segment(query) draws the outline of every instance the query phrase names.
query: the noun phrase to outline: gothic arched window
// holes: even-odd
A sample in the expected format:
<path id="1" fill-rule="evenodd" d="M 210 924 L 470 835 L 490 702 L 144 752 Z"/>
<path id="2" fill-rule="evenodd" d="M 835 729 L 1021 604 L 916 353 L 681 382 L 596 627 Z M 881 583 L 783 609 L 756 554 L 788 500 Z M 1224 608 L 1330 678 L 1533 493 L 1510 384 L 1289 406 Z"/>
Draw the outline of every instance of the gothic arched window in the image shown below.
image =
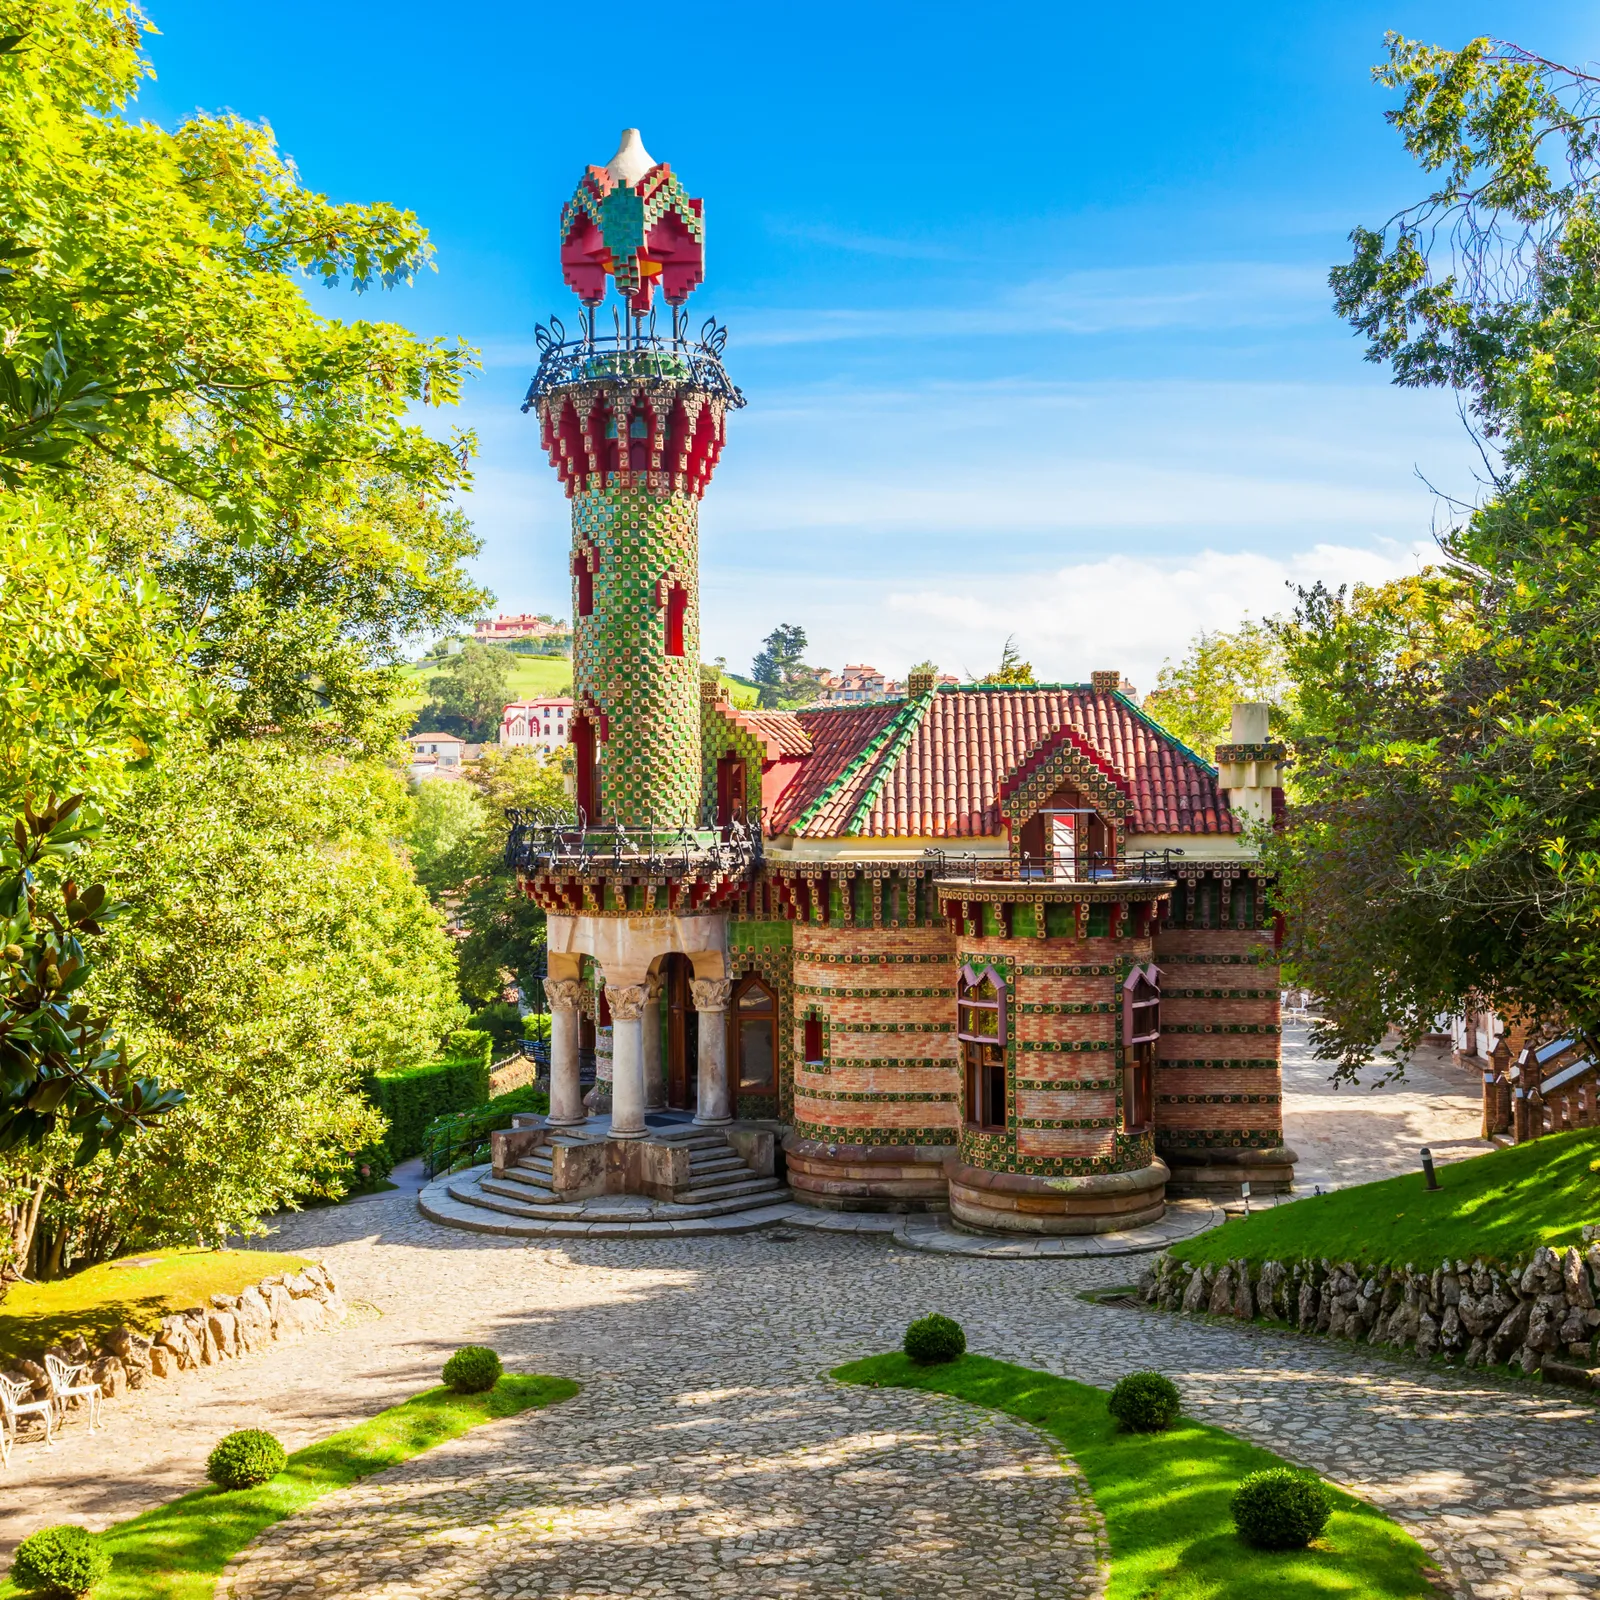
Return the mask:
<path id="1" fill-rule="evenodd" d="M 1007 991 L 1005 981 L 991 964 L 979 971 L 965 964 L 958 973 L 957 1032 L 963 1060 L 966 1120 L 970 1127 L 985 1129 L 1006 1127 L 1005 1045 L 1007 1038 Z"/>

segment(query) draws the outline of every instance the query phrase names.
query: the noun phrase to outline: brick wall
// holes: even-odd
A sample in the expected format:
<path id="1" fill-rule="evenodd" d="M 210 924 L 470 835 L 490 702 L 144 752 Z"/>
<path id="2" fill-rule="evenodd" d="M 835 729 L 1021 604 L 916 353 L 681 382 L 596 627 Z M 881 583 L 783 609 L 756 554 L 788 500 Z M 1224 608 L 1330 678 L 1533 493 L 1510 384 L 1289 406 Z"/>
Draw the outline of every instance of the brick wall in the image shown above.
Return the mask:
<path id="1" fill-rule="evenodd" d="M 899 929 L 796 923 L 793 929 L 794 993 L 794 1082 L 793 1121 L 796 1134 L 806 1139 L 880 1145 L 946 1145 L 954 1143 L 961 1116 L 961 1086 L 955 1046 L 954 937 L 942 927 Z M 804 1061 L 805 1020 L 811 1015 L 822 1020 L 823 1061 Z"/>
<path id="2" fill-rule="evenodd" d="M 1168 926 L 1155 937 L 1155 957 L 1162 971 L 1162 1027 L 1156 1078 L 1156 1145 L 1163 1158 L 1182 1160 L 1185 1152 L 1245 1148 L 1276 1148 L 1282 1144 L 1281 1032 L 1278 961 L 1269 927 Z M 1246 902 L 1246 920 L 1261 921 L 1263 915 Z"/>

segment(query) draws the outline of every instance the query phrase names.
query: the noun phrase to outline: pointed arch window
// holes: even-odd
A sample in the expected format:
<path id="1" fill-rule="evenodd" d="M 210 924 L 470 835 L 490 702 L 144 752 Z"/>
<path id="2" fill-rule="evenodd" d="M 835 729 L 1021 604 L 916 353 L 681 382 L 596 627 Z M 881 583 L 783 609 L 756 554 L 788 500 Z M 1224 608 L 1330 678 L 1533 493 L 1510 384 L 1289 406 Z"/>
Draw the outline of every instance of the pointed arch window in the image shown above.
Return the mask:
<path id="1" fill-rule="evenodd" d="M 1005 1047 L 1008 1035 L 1007 985 L 992 964 L 978 970 L 968 963 L 958 972 L 957 1033 L 963 1059 L 966 1123 L 981 1130 L 1006 1127 Z"/>
<path id="2" fill-rule="evenodd" d="M 1130 969 L 1123 986 L 1123 1020 L 1124 1068 L 1122 1130 L 1129 1133 L 1147 1131 L 1153 1124 L 1155 1054 L 1160 1035 L 1160 970 L 1154 963 Z"/>
<path id="3" fill-rule="evenodd" d="M 777 1086 L 777 1045 L 778 1007 L 776 992 L 757 974 L 747 974 L 737 986 L 732 1010 L 737 1030 L 738 1082 L 740 1093 L 775 1094 Z"/>

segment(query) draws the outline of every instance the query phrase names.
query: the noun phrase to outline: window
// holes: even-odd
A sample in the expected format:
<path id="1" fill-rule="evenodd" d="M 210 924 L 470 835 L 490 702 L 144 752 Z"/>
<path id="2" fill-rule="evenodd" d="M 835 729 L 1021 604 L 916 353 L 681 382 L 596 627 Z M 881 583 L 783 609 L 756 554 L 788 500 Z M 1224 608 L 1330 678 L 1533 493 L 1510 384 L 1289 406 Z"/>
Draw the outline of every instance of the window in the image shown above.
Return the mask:
<path id="1" fill-rule="evenodd" d="M 804 1059 L 807 1064 L 820 1064 L 824 1062 L 823 1030 L 823 1020 L 816 1015 L 805 1018 L 803 1047 Z"/>
<path id="2" fill-rule="evenodd" d="M 687 591 L 681 584 L 673 583 L 667 591 L 665 614 L 665 647 L 667 655 L 682 657 L 685 652 L 684 636 L 688 597 Z"/>
<path id="3" fill-rule="evenodd" d="M 729 838 L 733 822 L 746 820 L 747 802 L 747 770 L 745 762 L 733 753 L 729 752 L 717 760 L 717 826 L 722 830 L 724 839 Z"/>
<path id="4" fill-rule="evenodd" d="M 992 965 L 978 972 L 969 965 L 962 967 L 958 976 L 957 1033 L 963 1057 L 966 1116 L 968 1125 L 985 1129 L 1006 1127 L 1005 1043 L 1007 1038 L 1006 985 Z"/>
<path id="5" fill-rule="evenodd" d="M 775 992 L 759 977 L 749 974 L 738 985 L 734 1010 L 735 1025 L 737 1029 L 738 1080 L 740 1093 L 771 1094 L 776 1092 L 777 1034 L 777 1002 Z"/>
<path id="6" fill-rule="evenodd" d="M 1144 967 L 1133 967 L 1123 985 L 1123 1024 L 1124 1066 L 1122 1130 L 1129 1133 L 1145 1131 L 1153 1125 L 1153 1085 L 1156 1046 L 1160 1035 L 1160 971 L 1153 963 Z"/>
<path id="7" fill-rule="evenodd" d="M 576 770 L 576 800 L 585 821 L 592 824 L 599 820 L 600 800 L 600 773 L 594 726 L 585 716 L 573 719 L 572 738 Z"/>
<path id="8" fill-rule="evenodd" d="M 580 552 L 573 558 L 573 573 L 577 580 L 577 611 L 579 616 L 588 616 L 593 614 L 593 580 L 592 559 L 588 552 Z"/>

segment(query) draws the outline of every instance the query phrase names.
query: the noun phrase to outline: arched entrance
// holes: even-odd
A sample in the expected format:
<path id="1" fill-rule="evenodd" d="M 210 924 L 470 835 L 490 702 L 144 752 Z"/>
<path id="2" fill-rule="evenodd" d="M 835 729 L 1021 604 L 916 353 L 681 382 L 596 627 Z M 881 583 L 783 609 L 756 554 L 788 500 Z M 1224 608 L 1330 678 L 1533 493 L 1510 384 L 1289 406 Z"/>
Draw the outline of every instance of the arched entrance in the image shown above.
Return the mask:
<path id="1" fill-rule="evenodd" d="M 663 1000 L 668 1108 L 692 1111 L 697 1107 L 699 1041 L 698 1014 L 693 1005 L 690 982 L 694 975 L 693 963 L 685 954 L 671 953 L 662 958 Z"/>

